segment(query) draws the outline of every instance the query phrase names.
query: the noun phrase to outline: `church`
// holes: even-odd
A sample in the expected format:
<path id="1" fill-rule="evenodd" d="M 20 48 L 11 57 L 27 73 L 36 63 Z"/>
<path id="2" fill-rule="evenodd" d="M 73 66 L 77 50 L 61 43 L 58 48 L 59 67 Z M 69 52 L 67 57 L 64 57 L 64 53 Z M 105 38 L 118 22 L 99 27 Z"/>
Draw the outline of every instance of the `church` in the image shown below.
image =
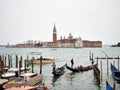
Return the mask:
<path id="1" fill-rule="evenodd" d="M 60 40 L 57 40 L 57 32 L 55 24 L 54 23 L 53 32 L 53 41 L 51 42 L 44 42 L 44 43 L 43 47 L 50 48 L 75 48 L 90 47 L 102 47 L 102 42 L 100 41 L 94 41 L 82 40 L 82 38 L 81 37 L 75 38 L 74 39 L 71 33 L 67 36 L 69 37 L 67 38 L 61 36 Z"/>

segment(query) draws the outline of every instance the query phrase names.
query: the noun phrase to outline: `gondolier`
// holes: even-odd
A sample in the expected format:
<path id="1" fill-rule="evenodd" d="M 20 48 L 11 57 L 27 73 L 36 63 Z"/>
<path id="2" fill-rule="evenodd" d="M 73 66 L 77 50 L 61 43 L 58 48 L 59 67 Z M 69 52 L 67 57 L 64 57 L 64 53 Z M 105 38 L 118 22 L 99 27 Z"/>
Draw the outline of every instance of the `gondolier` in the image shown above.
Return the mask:
<path id="1" fill-rule="evenodd" d="M 53 66 L 53 71 L 55 71 L 56 67 L 55 61 L 52 66 Z"/>
<path id="2" fill-rule="evenodd" d="M 56 68 L 56 65 L 53 63 L 53 67 L 55 65 L 55 69 L 54 67 L 53 70 L 52 74 L 55 76 L 61 76 L 63 73 L 64 75 L 66 64 L 60 67 Z"/>

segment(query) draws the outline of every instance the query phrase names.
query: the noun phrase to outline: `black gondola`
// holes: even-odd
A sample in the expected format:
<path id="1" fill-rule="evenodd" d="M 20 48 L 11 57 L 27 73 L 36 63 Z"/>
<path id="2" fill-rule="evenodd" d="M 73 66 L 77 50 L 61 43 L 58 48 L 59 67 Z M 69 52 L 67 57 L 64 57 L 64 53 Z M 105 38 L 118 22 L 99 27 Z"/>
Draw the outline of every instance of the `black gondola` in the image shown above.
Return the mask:
<path id="1" fill-rule="evenodd" d="M 56 69 L 53 69 L 52 75 L 53 74 L 55 76 L 59 76 L 63 74 L 64 74 L 65 70 L 66 64 L 61 67 Z"/>
<path id="2" fill-rule="evenodd" d="M 71 71 L 74 72 L 87 71 L 93 69 L 93 68 L 92 64 L 91 66 L 87 66 L 85 67 L 81 66 L 81 65 L 75 68 L 71 68 L 70 66 L 66 65 L 66 68 Z"/>
<path id="3" fill-rule="evenodd" d="M 120 83 L 120 72 L 115 66 L 111 64 L 111 67 L 112 77 Z"/>

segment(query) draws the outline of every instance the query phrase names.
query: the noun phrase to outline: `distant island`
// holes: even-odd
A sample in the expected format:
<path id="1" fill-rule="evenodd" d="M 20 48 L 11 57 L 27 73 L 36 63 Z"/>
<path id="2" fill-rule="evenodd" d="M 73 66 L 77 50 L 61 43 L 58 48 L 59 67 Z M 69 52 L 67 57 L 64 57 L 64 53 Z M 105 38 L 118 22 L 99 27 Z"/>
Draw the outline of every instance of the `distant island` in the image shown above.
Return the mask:
<path id="1" fill-rule="evenodd" d="M 76 48 L 91 47 L 102 47 L 102 41 L 97 40 L 99 41 L 82 40 L 82 38 L 80 36 L 76 38 L 73 37 L 71 33 L 70 32 L 67 38 L 65 36 L 61 36 L 60 39 L 57 39 L 57 30 L 55 24 L 54 24 L 52 36 L 52 41 L 48 42 L 44 42 L 40 41 L 37 42 L 36 40 L 34 41 L 35 40 L 30 40 L 26 41 L 23 43 L 18 43 L 15 45 L 9 45 L 9 44 L 5 47 L 10 48 L 10 47 L 15 48 Z"/>
<path id="2" fill-rule="evenodd" d="M 75 38 L 74 39 L 71 33 L 70 33 L 66 39 L 65 36 L 61 36 L 59 40 L 57 38 L 57 32 L 55 24 L 54 24 L 52 37 L 53 41 L 47 42 L 39 42 L 37 43 L 36 41 L 30 40 L 23 44 L 17 44 L 13 47 L 18 48 L 32 48 L 36 47 L 43 48 L 75 48 L 90 47 L 102 47 L 102 41 L 96 41 L 82 40 L 82 38 L 81 37 Z"/>
<path id="3" fill-rule="evenodd" d="M 120 47 L 120 42 L 119 42 L 115 45 L 111 45 L 111 47 Z"/>

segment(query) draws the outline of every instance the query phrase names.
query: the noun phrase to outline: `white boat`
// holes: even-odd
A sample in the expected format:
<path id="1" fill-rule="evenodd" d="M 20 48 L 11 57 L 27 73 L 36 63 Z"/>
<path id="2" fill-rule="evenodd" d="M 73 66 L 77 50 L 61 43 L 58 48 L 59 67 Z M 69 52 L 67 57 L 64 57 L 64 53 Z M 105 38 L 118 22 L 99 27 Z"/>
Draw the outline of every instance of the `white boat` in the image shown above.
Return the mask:
<path id="1" fill-rule="evenodd" d="M 23 73 L 25 74 L 21 74 L 16 80 L 17 81 L 14 81 L 7 83 L 4 85 L 3 86 L 4 89 L 10 88 L 23 85 L 34 85 L 38 83 L 38 82 L 42 80 L 42 74 L 34 73 Z"/>
<path id="2" fill-rule="evenodd" d="M 34 56 L 30 59 L 28 59 L 29 57 L 29 55 L 35 55 L 36 56 L 37 55 L 41 55 L 41 53 L 39 52 L 29 52 L 31 53 L 27 54 L 27 59 L 26 58 L 27 62 L 27 63 L 31 63 L 31 60 L 33 60 L 33 63 L 36 64 L 40 64 L 40 59 L 42 59 L 42 64 L 47 64 L 55 62 L 55 59 L 47 58 L 43 58 L 42 56 L 39 58 L 34 58 Z"/>
<path id="3" fill-rule="evenodd" d="M 25 74 L 21 74 L 20 77 L 23 77 L 23 85 L 34 85 L 40 81 L 42 80 L 42 74 L 34 73 L 23 73 Z"/>
<path id="4" fill-rule="evenodd" d="M 1 86 L 9 81 L 6 79 L 0 79 L 0 86 Z"/>
<path id="5" fill-rule="evenodd" d="M 55 62 L 55 59 L 46 58 L 42 58 L 42 64 L 47 64 Z M 33 59 L 33 63 L 36 64 L 40 64 L 40 58 L 36 58 L 38 59 Z M 31 63 L 31 60 L 26 61 L 29 63 Z"/>
<path id="6" fill-rule="evenodd" d="M 33 55 L 41 55 L 41 52 L 31 52 L 28 54 Z"/>
<path id="7" fill-rule="evenodd" d="M 8 69 L 8 71 L 6 73 L 2 74 L 2 78 L 7 78 L 14 77 L 16 72 L 19 72 L 19 68 L 12 68 Z M 26 70 L 23 68 L 20 69 L 22 73 L 24 71 Z M 31 69 L 29 68 L 27 68 L 26 71 Z"/>

